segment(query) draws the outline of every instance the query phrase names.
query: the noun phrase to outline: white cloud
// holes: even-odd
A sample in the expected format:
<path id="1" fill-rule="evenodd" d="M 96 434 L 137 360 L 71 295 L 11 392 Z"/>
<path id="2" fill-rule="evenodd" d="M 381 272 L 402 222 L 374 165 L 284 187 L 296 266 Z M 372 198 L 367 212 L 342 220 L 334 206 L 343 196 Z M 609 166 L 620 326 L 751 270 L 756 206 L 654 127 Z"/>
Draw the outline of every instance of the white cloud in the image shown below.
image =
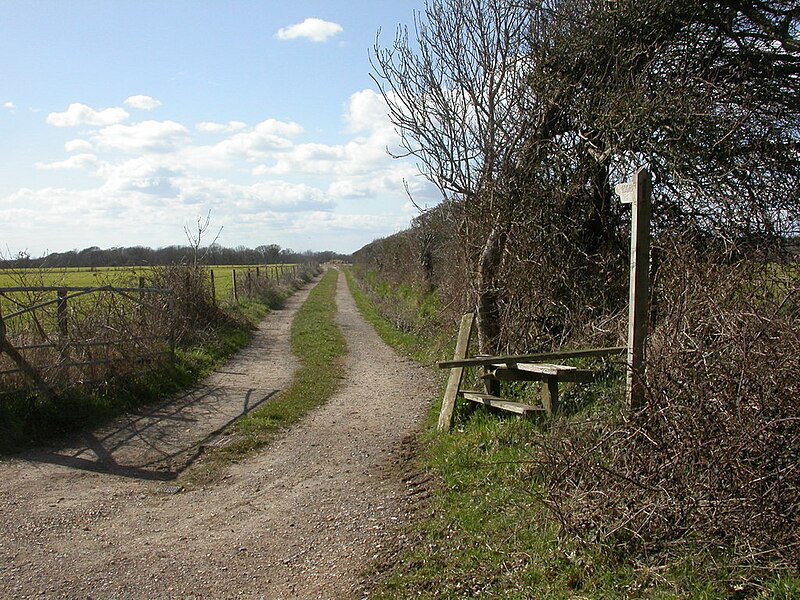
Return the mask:
<path id="1" fill-rule="evenodd" d="M 249 185 L 235 184 L 227 180 L 192 177 L 180 180 L 182 200 L 187 203 L 204 205 L 239 214 L 254 214 L 268 212 L 300 212 L 314 210 L 331 210 L 335 205 L 322 190 L 306 184 L 281 181 L 264 181 Z"/>
<path id="2" fill-rule="evenodd" d="M 393 127 L 388 117 L 388 108 L 382 96 L 374 90 L 365 89 L 351 95 L 345 111 L 344 119 L 347 125 L 348 131 L 352 133 L 366 132 L 388 129 L 393 132 Z"/>
<path id="3" fill-rule="evenodd" d="M 272 119 L 268 119 L 257 124 L 252 130 L 238 133 L 210 148 L 211 153 L 217 156 L 230 158 L 237 157 L 242 157 L 248 160 L 257 160 L 264 157 L 271 151 L 277 151 L 288 150 L 294 146 L 292 139 L 302 134 L 304 130 L 299 124 L 292 122 L 285 122 Z"/>
<path id="4" fill-rule="evenodd" d="M 327 212 L 315 212 L 305 217 L 302 221 L 297 221 L 294 226 L 295 231 L 303 231 L 311 233 L 322 230 L 328 232 L 354 232 L 367 233 L 374 236 L 396 232 L 408 226 L 408 217 L 393 215 L 353 214 L 339 214 Z"/>
<path id="5" fill-rule="evenodd" d="M 136 95 L 128 97 L 124 102 L 127 106 L 138 109 L 149 111 L 161 106 L 161 102 L 152 98 L 152 97 L 145 95 Z"/>
<path id="6" fill-rule="evenodd" d="M 129 126 L 118 124 L 105 127 L 92 134 L 92 139 L 99 147 L 130 152 L 155 151 L 164 151 L 174 149 L 188 141 L 188 131 L 186 127 L 179 123 L 172 121 L 157 121 L 147 120 Z"/>
<path id="7" fill-rule="evenodd" d="M 180 170 L 161 164 L 157 157 L 141 157 L 110 165 L 104 165 L 98 172 L 107 179 L 101 189 L 108 194 L 116 194 L 120 192 L 137 192 L 163 198 L 176 197 L 181 193 L 176 180 L 183 174 Z"/>
<path id="8" fill-rule="evenodd" d="M 64 146 L 67 152 L 82 151 L 89 151 L 93 149 L 92 145 L 89 141 L 82 139 L 75 139 L 66 142 Z"/>
<path id="9" fill-rule="evenodd" d="M 349 252 L 376 237 L 397 231 L 409 223 L 405 183 L 420 204 L 436 204 L 438 196 L 410 162 L 393 160 L 385 151 L 397 143 L 397 136 L 386 116 L 382 98 L 375 91 L 363 90 L 352 95 L 341 114 L 345 137 L 340 144 L 316 143 L 299 123 L 268 118 L 250 127 L 242 121 L 202 121 L 188 127 L 180 122 L 149 120 L 119 124 L 122 109 L 95 110 L 77 103 L 47 119 L 60 126 L 83 125 L 84 131 L 64 144 L 64 159 L 35 165 L 48 171 L 47 179 L 54 180 L 62 169 L 64 180 L 81 181 L 81 188 L 52 187 L 34 190 L 24 189 L 0 199 L 0 225 L 10 216 L 30 220 L 8 234 L 10 247 L 28 248 L 42 239 L 55 250 L 83 245 L 166 245 L 183 241 L 180 225 L 213 209 L 215 225 L 225 225 L 224 245 L 258 245 L 266 240 L 301 249 L 327 247 Z M 87 186 L 77 175 L 98 179 Z M 52 234 L 57 224 L 70 223 Z"/>
<path id="10" fill-rule="evenodd" d="M 247 127 L 247 124 L 241 121 L 230 121 L 226 124 L 213 122 L 203 122 L 195 124 L 195 128 L 199 131 L 206 133 L 227 133 L 241 130 Z"/>
<path id="11" fill-rule="evenodd" d="M 3 103 L 3 108 L 12 111 L 14 111 L 16 108 L 15 104 L 11 101 L 7 101 Z"/>
<path id="12" fill-rule="evenodd" d="M 48 115 L 47 119 L 47 123 L 56 127 L 73 127 L 81 125 L 103 126 L 116 124 L 125 120 L 129 117 L 129 113 L 121 108 L 109 108 L 99 111 L 80 103 L 72 103 L 65 112 L 59 113 L 53 112 Z"/>
<path id="13" fill-rule="evenodd" d="M 94 154 L 86 153 L 82 153 L 70 157 L 62 161 L 58 161 L 50 163 L 36 163 L 37 168 L 49 170 L 70 169 L 77 169 L 81 170 L 94 169 L 98 166 L 98 158 Z"/>
<path id="14" fill-rule="evenodd" d="M 337 23 L 326 21 L 316 18 L 307 18 L 301 23 L 295 24 L 281 29 L 274 35 L 277 39 L 285 41 L 300 38 L 305 38 L 315 42 L 325 42 L 331 37 L 343 31 L 343 28 Z"/>

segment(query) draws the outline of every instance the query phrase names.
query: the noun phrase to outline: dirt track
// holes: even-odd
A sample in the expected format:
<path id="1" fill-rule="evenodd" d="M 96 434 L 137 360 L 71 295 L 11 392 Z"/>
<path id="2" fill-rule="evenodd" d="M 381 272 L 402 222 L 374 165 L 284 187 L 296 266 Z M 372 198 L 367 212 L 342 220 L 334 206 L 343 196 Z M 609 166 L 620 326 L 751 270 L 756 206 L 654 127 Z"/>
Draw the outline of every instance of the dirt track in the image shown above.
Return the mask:
<path id="1" fill-rule="evenodd" d="M 288 351 L 288 324 L 307 292 L 297 296 L 289 308 L 267 316 L 252 347 L 236 357 L 195 393 L 161 406 L 150 415 L 134 415 L 86 437 L 86 443 L 57 449 L 44 449 L 0 463 L 0 589 L 6 597 L 99 598 L 363 598 L 369 585 L 363 573 L 397 547 L 398 526 L 409 518 L 415 482 L 404 481 L 397 466 L 434 390 L 429 373 L 386 347 L 357 312 L 342 275 L 337 292 L 338 322 L 347 340 L 346 378 L 339 392 L 324 406 L 314 411 L 258 456 L 232 466 L 221 484 L 174 495 L 163 493 L 180 470 L 197 458 L 201 441 L 214 441 L 214 432 L 232 418 L 286 386 L 295 364 Z"/>

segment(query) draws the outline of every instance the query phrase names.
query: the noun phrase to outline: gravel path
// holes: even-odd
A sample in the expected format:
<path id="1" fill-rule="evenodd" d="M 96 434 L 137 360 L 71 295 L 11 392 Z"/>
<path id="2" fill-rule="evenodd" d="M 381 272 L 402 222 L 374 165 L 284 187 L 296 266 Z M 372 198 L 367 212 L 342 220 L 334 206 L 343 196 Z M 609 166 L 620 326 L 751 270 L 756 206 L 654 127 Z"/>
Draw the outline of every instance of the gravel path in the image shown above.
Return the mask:
<path id="1" fill-rule="evenodd" d="M 231 467 L 222 482 L 203 489 L 171 495 L 156 491 L 193 457 L 194 448 L 228 420 L 228 406 L 195 411 L 194 422 L 180 419 L 187 405 L 200 405 L 215 394 L 202 393 L 189 403 L 185 398 L 159 408 L 164 423 L 182 422 L 193 434 L 176 445 L 156 420 L 145 430 L 162 445 L 116 442 L 110 459 L 86 444 L 77 458 L 76 447 L 36 452 L 0 462 L 0 589 L 6 597 L 93 598 L 362 598 L 368 593 L 367 571 L 387 558 L 399 545 L 398 526 L 409 518 L 421 478 L 403 477 L 402 461 L 434 389 L 430 374 L 385 346 L 358 313 L 342 276 L 337 290 L 338 322 L 347 339 L 346 378 L 339 392 L 327 404 L 309 414 L 262 453 Z M 250 403 L 283 388 L 294 363 L 276 369 L 277 346 L 288 343 L 288 325 L 283 331 L 269 320 L 290 317 L 293 309 L 270 314 L 261 327 L 274 330 L 222 370 L 237 380 L 212 380 L 211 387 L 251 390 Z M 82 460 L 47 460 L 55 454 Z M 234 413 L 243 411 L 241 393 L 238 398 Z M 89 437 L 105 440 L 106 430 Z"/>

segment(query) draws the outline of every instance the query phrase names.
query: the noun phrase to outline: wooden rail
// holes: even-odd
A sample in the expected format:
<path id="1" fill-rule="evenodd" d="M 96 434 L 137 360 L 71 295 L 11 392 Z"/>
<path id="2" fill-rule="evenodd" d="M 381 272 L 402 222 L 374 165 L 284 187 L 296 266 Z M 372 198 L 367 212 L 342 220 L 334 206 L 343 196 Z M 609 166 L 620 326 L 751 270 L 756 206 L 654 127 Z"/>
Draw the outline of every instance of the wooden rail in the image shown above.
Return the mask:
<path id="1" fill-rule="evenodd" d="M 438 362 L 439 368 L 470 367 L 486 366 L 500 363 L 505 364 L 530 363 L 585 357 L 621 356 L 627 354 L 627 346 L 620 346 L 592 349 L 583 349 L 531 354 L 496 356 L 480 356 Z"/>

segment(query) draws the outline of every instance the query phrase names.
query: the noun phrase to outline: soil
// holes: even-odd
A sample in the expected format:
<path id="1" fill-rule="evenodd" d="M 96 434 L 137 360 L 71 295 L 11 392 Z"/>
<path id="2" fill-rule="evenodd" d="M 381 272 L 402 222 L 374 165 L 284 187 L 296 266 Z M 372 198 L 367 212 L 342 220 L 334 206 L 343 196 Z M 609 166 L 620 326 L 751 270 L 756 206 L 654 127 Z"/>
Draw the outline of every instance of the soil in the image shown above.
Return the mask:
<path id="1" fill-rule="evenodd" d="M 285 309 L 271 313 L 262 323 L 252 344 L 196 390 L 140 414 L 134 414 L 58 447 L 40 449 L 0 461 L 0 587 L 3 596 L 18 598 L 367 598 L 374 573 L 403 545 L 402 527 L 411 520 L 425 479 L 408 471 L 406 462 L 422 417 L 435 389 L 430 371 L 398 355 L 384 344 L 358 313 L 342 275 L 337 289 L 338 323 L 347 339 L 346 376 L 338 392 L 323 406 L 313 411 L 259 454 L 230 466 L 220 483 L 182 492 L 180 474 L 202 458 L 203 446 L 221 443 L 225 425 L 287 386 L 297 365 L 289 350 L 288 335 L 292 317 L 309 290 L 298 292 Z"/>

